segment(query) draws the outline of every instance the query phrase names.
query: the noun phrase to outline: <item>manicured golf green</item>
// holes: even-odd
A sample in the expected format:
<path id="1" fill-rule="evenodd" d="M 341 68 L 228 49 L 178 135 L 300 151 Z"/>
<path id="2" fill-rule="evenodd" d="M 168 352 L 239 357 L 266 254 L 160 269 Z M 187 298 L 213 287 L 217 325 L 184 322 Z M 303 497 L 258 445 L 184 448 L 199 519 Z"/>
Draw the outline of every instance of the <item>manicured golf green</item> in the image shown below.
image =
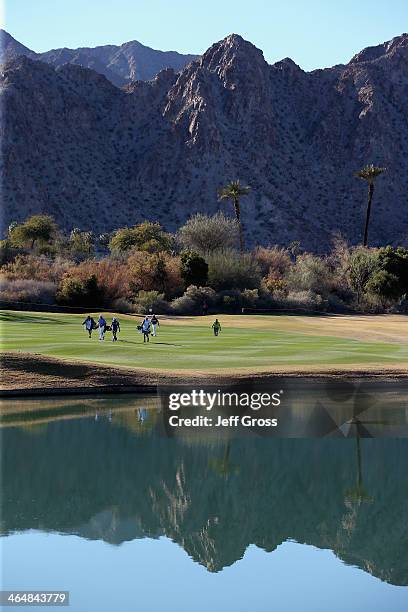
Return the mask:
<path id="1" fill-rule="evenodd" d="M 219 316 L 223 327 L 219 337 L 214 337 L 211 328 L 214 317 L 192 317 L 170 318 L 162 317 L 158 336 L 145 345 L 142 335 L 135 329 L 141 318 L 126 316 L 120 316 L 121 330 L 118 343 L 113 343 L 111 333 L 107 332 L 105 341 L 98 341 L 97 329 L 90 340 L 81 324 L 85 316 L 66 314 L 0 311 L 2 351 L 30 352 L 59 358 L 70 361 L 81 360 L 110 365 L 138 368 L 152 368 L 164 370 L 221 370 L 233 372 L 235 368 L 264 371 L 269 369 L 300 367 L 305 370 L 318 366 L 322 369 L 344 365 L 359 366 L 374 364 L 381 366 L 406 368 L 408 363 L 408 345 L 395 331 L 400 325 L 392 318 L 391 332 L 386 341 L 375 339 L 379 323 L 375 318 L 365 321 L 365 337 L 357 340 L 362 323 L 349 317 L 326 318 L 232 315 Z M 381 331 L 388 323 L 384 317 L 381 321 Z M 370 335 L 370 324 L 374 331 Z"/>

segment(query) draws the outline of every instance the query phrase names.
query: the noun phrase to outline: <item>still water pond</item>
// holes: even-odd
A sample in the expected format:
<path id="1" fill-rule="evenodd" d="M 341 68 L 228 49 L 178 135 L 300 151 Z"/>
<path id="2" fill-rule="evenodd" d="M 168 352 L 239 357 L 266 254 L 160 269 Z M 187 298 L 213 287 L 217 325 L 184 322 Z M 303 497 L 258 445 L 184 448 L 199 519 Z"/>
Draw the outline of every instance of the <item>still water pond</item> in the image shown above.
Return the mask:
<path id="1" fill-rule="evenodd" d="M 280 439 L 238 435 L 190 436 L 182 431 L 170 438 L 165 431 L 160 403 L 155 397 L 126 396 L 2 402 L 2 589 L 69 590 L 72 611 L 171 611 L 305 611 L 401 612 L 408 610 L 408 439 L 387 437 L 367 438 Z M 377 407 L 376 422 L 393 412 L 406 427 L 406 411 L 402 397 L 384 416 Z"/>

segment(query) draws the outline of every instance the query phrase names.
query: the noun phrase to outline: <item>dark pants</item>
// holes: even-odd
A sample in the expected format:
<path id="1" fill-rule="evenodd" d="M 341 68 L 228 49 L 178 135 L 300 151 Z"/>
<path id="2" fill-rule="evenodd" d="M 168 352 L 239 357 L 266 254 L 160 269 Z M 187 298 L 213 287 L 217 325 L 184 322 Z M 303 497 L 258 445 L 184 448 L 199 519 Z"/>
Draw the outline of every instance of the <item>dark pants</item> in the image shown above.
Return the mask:
<path id="1" fill-rule="evenodd" d="M 92 329 L 90 329 L 88 330 L 89 338 L 91 338 L 92 333 Z"/>
<path id="2" fill-rule="evenodd" d="M 143 331 L 144 341 L 145 343 L 146 341 L 149 342 L 149 332 L 147 332 Z"/>
<path id="3" fill-rule="evenodd" d="M 113 341 L 117 341 L 117 331 L 113 330 L 112 331 Z"/>
<path id="4" fill-rule="evenodd" d="M 219 329 L 218 328 L 214 328 L 214 335 L 217 336 L 218 336 L 219 332 Z"/>

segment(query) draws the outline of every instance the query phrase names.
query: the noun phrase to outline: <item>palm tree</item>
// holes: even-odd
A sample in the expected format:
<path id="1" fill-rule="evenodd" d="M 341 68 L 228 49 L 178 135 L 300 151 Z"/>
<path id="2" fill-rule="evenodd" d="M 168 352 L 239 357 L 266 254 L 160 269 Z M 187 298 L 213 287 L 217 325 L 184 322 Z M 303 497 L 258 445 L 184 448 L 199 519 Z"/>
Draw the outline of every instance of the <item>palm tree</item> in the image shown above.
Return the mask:
<path id="1" fill-rule="evenodd" d="M 244 249 L 244 241 L 243 230 L 241 220 L 240 197 L 247 195 L 250 191 L 250 187 L 241 185 L 239 180 L 235 180 L 230 182 L 224 187 L 219 190 L 219 200 L 231 200 L 233 203 L 236 217 L 239 229 L 240 248 L 241 254 Z"/>
<path id="2" fill-rule="evenodd" d="M 376 178 L 384 172 L 386 168 L 375 166 L 372 164 L 364 166 L 360 171 L 356 172 L 356 177 L 360 178 L 368 182 L 368 200 L 367 205 L 365 226 L 364 233 L 363 246 L 367 246 L 368 242 L 368 229 L 371 211 L 372 200 L 374 191 L 374 182 Z"/>

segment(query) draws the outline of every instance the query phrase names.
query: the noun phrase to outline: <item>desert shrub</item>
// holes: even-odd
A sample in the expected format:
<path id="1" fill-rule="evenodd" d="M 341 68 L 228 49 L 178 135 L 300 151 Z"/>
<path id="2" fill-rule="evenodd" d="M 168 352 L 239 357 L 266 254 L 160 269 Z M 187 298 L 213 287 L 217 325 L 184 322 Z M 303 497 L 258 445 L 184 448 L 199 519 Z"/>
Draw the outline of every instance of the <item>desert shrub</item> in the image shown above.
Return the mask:
<path id="1" fill-rule="evenodd" d="M 276 246 L 267 248 L 258 246 L 254 252 L 254 256 L 260 268 L 262 274 L 271 278 L 281 279 L 287 275 L 291 266 L 291 259 L 287 250 Z"/>
<path id="2" fill-rule="evenodd" d="M 197 253 L 189 251 L 181 254 L 180 260 L 181 262 L 181 275 L 187 287 L 191 285 L 202 286 L 206 285 L 208 278 L 208 265 L 204 258 Z"/>
<path id="3" fill-rule="evenodd" d="M 147 314 L 151 310 L 156 313 L 161 314 L 168 312 L 170 308 L 168 302 L 164 300 L 164 294 L 157 291 L 148 291 L 140 290 L 134 300 L 134 311 L 143 314 Z"/>
<path id="4" fill-rule="evenodd" d="M 169 299 L 182 293 L 184 285 L 180 269 L 180 259 L 177 257 L 172 257 L 166 253 L 150 253 L 139 251 L 134 251 L 129 257 L 127 261 L 128 273 L 130 290 L 134 295 L 141 291 L 152 291 L 157 290 L 162 293 Z"/>
<path id="5" fill-rule="evenodd" d="M 408 250 L 400 246 L 395 249 L 388 245 L 387 247 L 379 249 L 378 254 L 379 263 L 382 270 L 389 274 L 393 275 L 396 279 L 394 283 L 395 291 L 393 288 L 393 295 L 400 296 L 408 292 Z"/>
<path id="6" fill-rule="evenodd" d="M 314 311 L 325 310 L 327 306 L 327 302 L 323 299 L 322 295 L 318 294 L 311 290 L 304 290 L 302 291 L 290 291 L 285 298 L 284 303 L 285 307 L 292 309 L 298 309 Z"/>
<path id="7" fill-rule="evenodd" d="M 25 279 L 54 282 L 59 283 L 64 273 L 72 266 L 72 262 L 60 258 L 54 259 L 45 256 L 25 255 L 19 255 L 15 256 L 15 259 L 2 267 L 1 271 L 4 276 L 10 280 Z"/>
<path id="8" fill-rule="evenodd" d="M 280 294 L 287 294 L 288 290 L 288 282 L 281 278 L 277 278 L 273 276 L 269 275 L 263 279 L 263 285 L 272 295 L 276 292 Z"/>
<path id="9" fill-rule="evenodd" d="M 370 277 L 365 286 L 365 292 L 372 295 L 377 296 L 386 301 L 398 298 L 401 294 L 401 288 L 399 279 L 396 275 L 386 271 L 387 270 L 379 270 Z"/>
<path id="10" fill-rule="evenodd" d="M 195 300 L 189 295 L 184 294 L 179 297 L 172 300 L 171 305 L 172 312 L 178 315 L 182 315 L 184 314 L 189 315 L 198 314 L 202 310 L 197 304 Z"/>
<path id="11" fill-rule="evenodd" d="M 326 260 L 310 253 L 306 253 L 298 256 L 288 275 L 288 282 L 289 288 L 293 291 L 313 292 L 320 295 L 326 296 L 332 286 L 333 281 L 330 268 Z"/>
<path id="12" fill-rule="evenodd" d="M 162 227 L 158 222 L 154 223 L 146 221 L 131 228 L 121 228 L 116 231 L 110 240 L 109 245 L 110 250 L 122 252 L 132 249 L 136 249 L 140 251 L 145 251 L 150 253 L 167 252 L 171 251 L 172 247 L 172 236 L 164 231 Z"/>
<path id="13" fill-rule="evenodd" d="M 172 299 L 172 298 L 182 294 L 184 287 L 183 279 L 181 275 L 181 265 L 180 258 L 175 256 L 171 256 L 167 254 L 163 254 L 166 264 L 166 276 L 164 288 L 164 292 L 167 299 Z"/>
<path id="14" fill-rule="evenodd" d="M 350 303 L 350 298 L 351 298 L 350 294 L 346 294 L 346 299 L 339 295 L 338 294 L 337 289 L 336 292 L 329 293 L 327 297 L 327 310 L 331 312 L 352 312 L 353 309 Z"/>
<path id="15" fill-rule="evenodd" d="M 70 256 L 79 261 L 83 259 L 92 257 L 95 253 L 95 237 L 93 233 L 88 231 L 80 231 L 79 229 L 75 229 L 71 231 L 71 232 L 67 246 Z"/>
<path id="16" fill-rule="evenodd" d="M 101 234 L 97 237 L 97 246 L 103 250 L 107 250 L 109 248 L 109 244 L 111 237 L 110 233 L 106 232 Z"/>
<path id="17" fill-rule="evenodd" d="M 33 279 L 10 279 L 4 278 L 0 280 L 0 285 L 1 299 L 5 301 L 16 302 L 22 302 L 42 304 L 51 304 L 55 303 L 55 297 L 57 289 L 57 285 L 50 281 L 41 281 Z"/>
<path id="18" fill-rule="evenodd" d="M 130 298 L 132 294 L 129 283 L 129 273 L 126 265 L 123 261 L 108 257 L 100 260 L 87 260 L 69 268 L 66 273 L 66 275 L 77 279 L 85 283 L 90 277 L 95 276 L 99 290 L 98 300 L 100 306 L 110 307 L 115 300 L 122 298 L 126 299 Z"/>
<path id="19" fill-rule="evenodd" d="M 133 302 L 124 298 L 120 298 L 113 300 L 111 305 L 114 310 L 118 312 L 125 313 L 135 312 L 135 307 Z"/>
<path id="20" fill-rule="evenodd" d="M 11 241 L 7 239 L 3 239 L 5 240 L 0 240 L 0 265 L 3 265 L 12 262 L 17 255 L 19 250 L 15 248 L 11 245 Z"/>
<path id="21" fill-rule="evenodd" d="M 242 293 L 238 290 L 223 291 L 219 294 L 221 310 L 230 311 L 234 312 L 242 308 Z"/>
<path id="22" fill-rule="evenodd" d="M 207 262 L 209 267 L 208 274 L 208 285 L 218 291 L 230 289 L 252 289 L 260 287 L 261 278 L 259 266 L 251 254 L 247 253 L 241 255 L 237 252 L 231 249 L 219 251 L 215 251 L 207 255 Z"/>
<path id="23" fill-rule="evenodd" d="M 216 215 L 209 216 L 199 213 L 193 216 L 179 229 L 178 238 L 179 241 L 185 249 L 196 251 L 201 254 L 225 248 L 232 248 L 236 247 L 239 235 L 239 229 L 236 220 L 226 216 L 219 211 Z"/>
<path id="24" fill-rule="evenodd" d="M 355 303 L 353 306 L 355 311 L 372 314 L 381 313 L 390 306 L 391 302 L 384 297 L 374 293 L 365 292 L 361 297 L 358 303 Z"/>
<path id="25" fill-rule="evenodd" d="M 192 285 L 188 287 L 183 295 L 173 300 L 171 304 L 172 311 L 176 314 L 201 314 L 205 302 L 210 307 L 215 305 L 217 298 L 216 292 L 211 287 L 197 287 Z"/>
<path id="26" fill-rule="evenodd" d="M 396 312 L 400 314 L 408 314 L 408 296 L 404 294 L 398 301 L 395 305 L 394 308 L 394 312 Z"/>
<path id="27" fill-rule="evenodd" d="M 242 293 L 242 301 L 244 306 L 249 307 L 256 307 L 258 303 L 259 299 L 259 290 L 257 289 L 245 289 Z"/>
<path id="28" fill-rule="evenodd" d="M 379 270 L 380 263 L 379 265 L 378 251 L 364 247 L 356 247 L 350 254 L 348 262 L 348 268 L 347 272 L 350 286 L 356 294 L 357 302 L 360 302 L 364 293 L 366 285 L 373 274 Z"/>
<path id="29" fill-rule="evenodd" d="M 246 289 L 242 291 L 237 289 L 232 289 L 219 292 L 217 295 L 217 301 L 219 302 L 221 310 L 231 311 L 235 312 L 242 309 L 243 307 L 252 308 L 257 307 L 259 298 L 258 289 Z"/>
<path id="30" fill-rule="evenodd" d="M 61 282 L 56 295 L 56 299 L 59 304 L 80 307 L 96 307 L 100 306 L 103 298 L 101 290 L 99 286 L 95 275 L 91 275 L 89 278 L 84 279 L 66 274 L 63 278 Z"/>

